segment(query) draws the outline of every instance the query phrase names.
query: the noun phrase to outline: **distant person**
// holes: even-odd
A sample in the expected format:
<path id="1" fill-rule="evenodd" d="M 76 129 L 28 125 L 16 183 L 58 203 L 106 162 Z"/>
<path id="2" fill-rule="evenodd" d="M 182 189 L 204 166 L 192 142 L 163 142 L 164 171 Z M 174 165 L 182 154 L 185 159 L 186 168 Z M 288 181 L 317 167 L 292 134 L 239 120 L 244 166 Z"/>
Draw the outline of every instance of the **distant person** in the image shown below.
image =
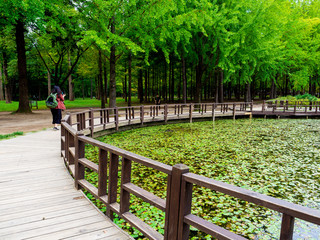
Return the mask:
<path id="1" fill-rule="evenodd" d="M 55 108 L 51 108 L 51 111 L 53 119 L 52 124 L 54 124 L 53 130 L 59 130 L 57 126 L 61 124 L 62 114 L 62 110 L 65 110 L 66 108 L 64 104 L 64 100 L 65 94 L 63 94 L 59 86 L 54 86 L 51 93 L 56 94 L 56 99 L 58 103 L 57 107 Z"/>
<path id="2" fill-rule="evenodd" d="M 155 103 L 156 105 L 160 105 L 161 103 L 161 99 L 158 94 L 157 94 L 155 98 Z"/>

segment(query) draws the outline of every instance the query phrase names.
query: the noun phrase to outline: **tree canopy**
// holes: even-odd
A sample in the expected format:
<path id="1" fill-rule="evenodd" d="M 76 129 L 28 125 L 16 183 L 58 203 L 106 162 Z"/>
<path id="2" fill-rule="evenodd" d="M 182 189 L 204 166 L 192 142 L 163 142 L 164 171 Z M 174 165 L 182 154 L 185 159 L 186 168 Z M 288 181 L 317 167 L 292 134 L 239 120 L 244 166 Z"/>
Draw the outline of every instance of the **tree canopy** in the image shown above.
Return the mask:
<path id="1" fill-rule="evenodd" d="M 141 102 L 151 102 L 158 93 L 164 101 L 198 102 L 205 101 L 245 100 L 273 98 L 279 95 L 293 95 L 307 92 L 314 95 L 320 96 L 319 68 L 320 56 L 320 0 L 301 1 L 283 0 L 154 0 L 113 1 L 109 0 L 74 1 L 70 0 L 5 0 L 0 2 L 0 100 L 19 100 L 19 112 L 29 112 L 28 103 L 30 98 L 45 99 L 52 85 L 59 85 L 71 100 L 75 97 L 94 97 L 100 99 L 102 108 L 108 100 L 110 108 L 116 106 L 116 97 L 124 97 L 131 105 L 131 96 L 137 95 Z"/>

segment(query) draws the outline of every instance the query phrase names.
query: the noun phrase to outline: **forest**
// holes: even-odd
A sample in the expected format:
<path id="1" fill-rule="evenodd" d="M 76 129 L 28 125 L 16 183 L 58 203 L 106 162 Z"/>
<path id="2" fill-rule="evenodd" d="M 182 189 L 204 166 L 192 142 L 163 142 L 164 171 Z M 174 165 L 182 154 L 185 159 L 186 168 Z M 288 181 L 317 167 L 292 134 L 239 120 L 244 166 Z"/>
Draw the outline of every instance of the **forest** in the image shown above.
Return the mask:
<path id="1" fill-rule="evenodd" d="M 315 96 L 320 96 L 320 0 L 142 0 L 117 1 L 107 0 L 1 0 L 0 5 L 0 100 L 20 102 L 18 112 L 30 112 L 29 99 L 44 100 L 54 84 L 60 86 L 71 101 L 77 98 L 95 98 L 101 100 L 101 107 L 116 107 L 116 97 L 124 97 L 129 107 L 132 103 L 132 97 L 137 97 L 140 103 L 151 103 L 157 94 L 163 102 L 202 102 L 247 101 L 308 93 Z"/>

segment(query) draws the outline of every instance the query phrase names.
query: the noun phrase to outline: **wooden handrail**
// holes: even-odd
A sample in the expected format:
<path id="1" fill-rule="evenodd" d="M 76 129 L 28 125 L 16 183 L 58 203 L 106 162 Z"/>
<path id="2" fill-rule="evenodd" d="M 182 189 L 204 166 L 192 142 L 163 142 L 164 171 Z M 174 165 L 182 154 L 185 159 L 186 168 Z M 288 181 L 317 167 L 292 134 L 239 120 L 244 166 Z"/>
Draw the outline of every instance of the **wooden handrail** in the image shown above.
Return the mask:
<path id="1" fill-rule="evenodd" d="M 243 114 L 248 111 L 252 114 L 298 114 L 299 108 L 306 107 L 299 114 L 320 115 L 317 105 L 310 109 L 310 104 L 305 106 L 284 104 L 280 107 L 274 105 L 271 110 L 267 110 L 267 105 L 263 102 L 261 111 L 255 110 L 253 102 L 247 103 L 218 103 L 154 105 L 131 107 L 96 109 L 70 114 L 63 119 L 61 127 L 61 154 L 75 178 L 75 185 L 77 189 L 83 188 L 90 192 L 94 197 L 102 201 L 107 206 L 106 214 L 112 219 L 115 212 L 150 239 L 187 240 L 190 225 L 215 237 L 223 239 L 242 239 L 244 238 L 228 231 L 191 214 L 192 194 L 193 184 L 220 192 L 279 212 L 283 214 L 281 227 L 280 240 L 287 240 L 292 239 L 295 217 L 319 225 L 320 225 L 320 211 L 295 204 L 238 187 L 189 172 L 188 166 L 181 164 L 170 166 L 99 141 L 84 135 L 83 131 L 89 129 L 91 137 L 101 124 L 104 130 L 109 125 L 116 130 L 119 130 L 119 124 L 129 125 L 134 124 L 142 125 L 150 121 L 162 121 L 165 125 L 173 116 L 175 120 L 183 117 L 191 122 L 197 117 L 211 117 L 214 121 L 220 111 L 223 115 L 231 116 L 235 119 L 236 114 Z M 167 194 L 166 199 L 162 199 L 139 187 L 131 182 L 131 169 L 132 161 L 162 172 L 167 175 Z M 130 193 L 151 204 L 165 212 L 165 229 L 163 236 L 130 212 Z M 99 148 L 99 161 L 98 165 L 85 158 L 85 147 L 86 143 Z M 85 168 L 89 168 L 98 173 L 98 187 L 94 186 L 85 179 Z M 118 186 L 119 161 L 122 161 L 121 178 L 121 186 Z M 77 116 L 76 131 L 72 126 L 72 116 Z M 120 189 L 120 205 L 117 201 L 117 194 Z M 134 107 L 136 109 L 134 118 L 132 115 Z M 95 120 L 100 120 L 98 124 L 94 124 Z M 97 118 L 94 113 L 100 113 Z"/>

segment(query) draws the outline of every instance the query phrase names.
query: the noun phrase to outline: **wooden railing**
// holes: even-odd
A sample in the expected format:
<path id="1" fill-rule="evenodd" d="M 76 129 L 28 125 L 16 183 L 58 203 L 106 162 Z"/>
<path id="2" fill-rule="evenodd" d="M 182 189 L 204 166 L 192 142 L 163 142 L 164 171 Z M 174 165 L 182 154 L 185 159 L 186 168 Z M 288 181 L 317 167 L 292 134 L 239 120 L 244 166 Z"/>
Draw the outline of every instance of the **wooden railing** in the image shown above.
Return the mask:
<path id="1" fill-rule="evenodd" d="M 182 164 L 170 166 L 101 142 L 84 135 L 85 131 L 89 130 L 87 135 L 93 135 L 98 126 L 102 130 L 111 126 L 114 130 L 118 130 L 120 126 L 127 126 L 133 124 L 142 125 L 151 121 L 160 121 L 164 123 L 170 120 L 184 118 L 191 122 L 198 117 L 215 117 L 215 114 L 231 111 L 234 117 L 236 111 L 244 113 L 248 109 L 253 112 L 253 103 L 233 103 L 229 104 L 190 104 L 129 107 L 125 108 L 103 109 L 85 111 L 66 116 L 63 120 L 61 130 L 61 154 L 74 177 L 76 189 L 86 189 L 96 198 L 106 205 L 106 213 L 108 217 L 113 218 L 113 213 L 117 214 L 150 239 L 184 240 L 188 239 L 190 225 L 219 239 L 246 239 L 197 216 L 191 214 L 193 185 L 200 186 L 232 196 L 282 213 L 282 219 L 280 240 L 292 239 L 294 226 L 294 219 L 297 218 L 320 225 L 320 211 L 271 197 L 195 174 L 189 172 L 189 168 Z M 166 198 L 163 199 L 139 187 L 131 182 L 132 162 L 138 163 L 166 174 L 167 178 L 166 187 Z M 130 193 L 165 212 L 165 219 L 164 236 L 130 212 Z M 99 148 L 99 164 L 96 164 L 85 158 L 85 145 L 91 145 Z M 98 173 L 98 183 L 96 187 L 85 178 L 85 167 Z M 118 187 L 118 176 L 121 176 L 121 183 Z M 120 202 L 117 202 L 118 192 L 120 192 Z M 72 125 L 72 117 L 77 119 Z M 121 170 L 118 169 L 121 164 Z"/>

